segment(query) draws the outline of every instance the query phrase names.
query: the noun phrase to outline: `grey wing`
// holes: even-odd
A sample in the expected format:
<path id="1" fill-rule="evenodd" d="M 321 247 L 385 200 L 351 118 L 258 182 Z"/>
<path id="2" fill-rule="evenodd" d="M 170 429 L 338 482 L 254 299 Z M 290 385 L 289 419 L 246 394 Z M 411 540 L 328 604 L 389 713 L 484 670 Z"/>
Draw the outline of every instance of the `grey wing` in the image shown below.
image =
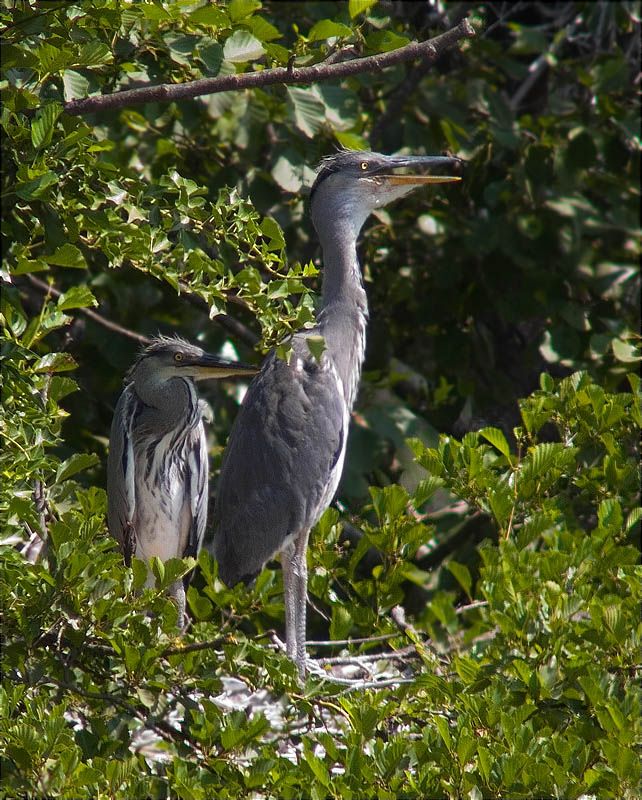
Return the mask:
<path id="1" fill-rule="evenodd" d="M 296 348 L 289 365 L 272 354 L 250 386 L 233 428 L 223 461 L 214 510 L 214 554 L 219 564 L 219 575 L 229 585 L 252 578 L 264 564 L 298 534 L 314 525 L 331 500 L 337 485 L 345 448 L 347 415 L 338 390 L 336 373 L 327 365 L 322 369 L 307 351 L 307 344 L 295 341 Z"/>
<path id="2" fill-rule="evenodd" d="M 201 420 L 190 434 L 192 440 L 188 449 L 188 459 L 187 470 L 191 523 L 187 542 L 182 557 L 197 557 L 202 545 L 207 519 L 208 491 L 208 459 L 207 446 L 204 426 Z"/>
<path id="3" fill-rule="evenodd" d="M 110 534 L 118 541 L 125 558 L 126 563 L 130 563 L 135 550 L 135 532 L 133 524 L 136 500 L 135 485 L 135 464 L 133 448 L 133 430 L 139 402 L 130 387 L 126 387 L 120 397 L 115 409 L 110 434 L 110 443 L 107 468 L 108 526 Z"/>

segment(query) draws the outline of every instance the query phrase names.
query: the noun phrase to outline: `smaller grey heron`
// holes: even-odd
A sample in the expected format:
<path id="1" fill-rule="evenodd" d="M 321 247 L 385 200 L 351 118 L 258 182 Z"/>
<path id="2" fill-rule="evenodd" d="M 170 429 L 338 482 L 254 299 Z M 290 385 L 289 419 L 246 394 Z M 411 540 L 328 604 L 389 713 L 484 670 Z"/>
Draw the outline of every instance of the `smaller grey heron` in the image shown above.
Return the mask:
<path id="1" fill-rule="evenodd" d="M 182 339 L 158 336 L 144 349 L 127 374 L 125 386 L 116 406 L 111 429 L 107 471 L 108 523 L 109 533 L 118 541 L 128 566 L 133 555 L 148 562 L 154 556 L 164 560 L 198 555 L 206 526 L 208 489 L 208 459 L 203 418 L 207 411 L 207 404 L 198 398 L 195 381 L 210 378 L 223 378 L 255 375 L 257 367 L 211 355 Z M 178 605 L 178 625 L 182 629 L 185 623 L 185 591 L 190 579 L 189 575 L 173 584 L 169 591 Z M 154 586 L 154 580 L 150 569 L 146 586 Z"/>

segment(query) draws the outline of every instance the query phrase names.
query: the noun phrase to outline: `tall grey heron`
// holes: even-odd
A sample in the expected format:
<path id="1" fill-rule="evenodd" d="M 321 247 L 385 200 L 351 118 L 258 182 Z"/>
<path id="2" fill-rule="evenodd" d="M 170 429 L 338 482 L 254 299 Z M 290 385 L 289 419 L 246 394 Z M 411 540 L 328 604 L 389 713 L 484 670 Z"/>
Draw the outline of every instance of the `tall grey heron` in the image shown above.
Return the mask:
<path id="1" fill-rule="evenodd" d="M 219 565 L 219 576 L 227 585 L 250 581 L 274 555 L 281 553 L 284 585 L 287 655 L 296 662 L 301 678 L 305 673 L 305 648 L 307 581 L 306 550 L 310 531 L 334 497 L 342 473 L 350 415 L 356 397 L 364 354 L 368 308 L 356 251 L 358 235 L 370 213 L 422 185 L 458 181 L 460 177 L 399 173 L 400 169 L 428 168 L 460 162 L 452 157 L 388 156 L 370 152 L 343 151 L 322 160 L 310 197 L 311 217 L 322 247 L 324 269 L 322 303 L 316 327 L 296 333 L 291 340 L 292 354 L 287 363 L 272 352 L 251 384 L 236 419 L 225 451 L 215 502 L 212 548 Z M 323 337 L 325 349 L 318 359 L 310 350 L 308 337 Z"/>
<path id="2" fill-rule="evenodd" d="M 180 338 L 157 337 L 142 352 L 128 373 L 125 387 L 116 405 L 110 435 L 110 445 L 107 469 L 108 525 L 110 533 L 119 543 L 128 566 L 134 554 L 148 562 L 154 555 L 163 560 L 197 555 L 201 546 L 207 518 L 208 476 L 208 459 L 203 419 L 207 406 L 197 395 L 195 380 L 199 379 L 254 375 L 258 368 L 211 355 Z M 177 601 L 179 627 L 183 629 L 185 621 L 185 590 L 189 582 L 188 576 L 172 585 L 170 592 Z M 154 586 L 154 579 L 150 570 L 146 586 Z"/>

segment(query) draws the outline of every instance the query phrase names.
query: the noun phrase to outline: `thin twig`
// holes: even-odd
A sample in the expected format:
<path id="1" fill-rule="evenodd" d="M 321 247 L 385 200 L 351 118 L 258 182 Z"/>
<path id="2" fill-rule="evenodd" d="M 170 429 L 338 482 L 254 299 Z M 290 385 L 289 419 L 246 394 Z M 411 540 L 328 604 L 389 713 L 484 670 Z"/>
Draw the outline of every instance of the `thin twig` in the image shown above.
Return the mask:
<path id="1" fill-rule="evenodd" d="M 306 646 L 317 647 L 348 646 L 354 644 L 365 644 L 385 641 L 389 641 L 390 639 L 399 638 L 400 634 L 396 632 L 373 637 L 357 638 L 337 640 L 306 641 Z"/>
<path id="2" fill-rule="evenodd" d="M 152 342 L 150 338 L 122 326 L 105 317 L 101 314 L 86 308 L 81 308 L 77 310 L 88 318 L 107 329 L 138 342 L 139 344 L 146 345 Z M 58 299 L 63 293 L 52 285 L 47 283 L 29 274 L 25 276 L 29 283 L 39 291 Z"/>
<path id="3" fill-rule="evenodd" d="M 415 683 L 415 678 L 394 678 L 368 681 L 360 679 L 339 678 L 323 671 L 314 669 L 310 672 L 316 677 L 354 689 L 361 689 L 378 688 L 394 686 L 405 684 L 411 684 Z"/>
<path id="4" fill-rule="evenodd" d="M 347 656 L 325 657 L 314 659 L 314 663 L 322 666 L 333 665 L 348 665 L 352 664 L 359 666 L 369 662 L 374 662 L 386 660 L 403 660 L 409 656 L 418 657 L 417 650 L 413 645 L 396 651 L 383 652 L 360 655 Z"/>
<path id="5" fill-rule="evenodd" d="M 488 605 L 488 601 L 474 601 L 469 604 L 462 606 L 456 607 L 455 612 L 457 615 L 465 613 L 470 610 L 478 608 L 487 607 Z"/>
<path id="6" fill-rule="evenodd" d="M 470 22 L 466 18 L 452 29 L 428 41 L 414 42 L 392 51 L 345 62 L 320 64 L 298 68 L 289 66 L 202 79 L 180 84 L 163 84 L 146 86 L 105 95 L 89 97 L 71 101 L 65 105 L 65 111 L 71 115 L 81 115 L 152 102 L 169 102 L 227 91 L 235 91 L 278 84 L 283 85 L 308 84 L 370 72 L 378 72 L 387 67 L 412 60 L 426 60 L 433 63 L 462 39 L 474 37 L 475 32 Z"/>
<path id="7" fill-rule="evenodd" d="M 528 75 L 511 98 L 509 104 L 512 111 L 516 111 L 523 100 L 549 65 L 550 60 L 559 49 L 562 44 L 573 35 L 582 22 L 581 16 L 578 16 L 565 28 L 562 36 L 558 39 L 554 39 L 546 52 L 538 56 L 530 65 L 528 69 Z"/>
<path id="8" fill-rule="evenodd" d="M 86 691 L 72 684 L 51 677 L 41 682 L 45 683 L 50 682 L 59 687 L 86 699 L 102 701 L 120 708 L 139 720 L 149 729 L 153 731 L 163 739 L 175 746 L 186 743 L 190 745 L 202 764 L 209 769 L 205 759 L 205 754 L 196 741 L 186 734 L 185 730 L 177 730 L 163 720 L 155 720 L 151 725 L 148 714 L 112 694 Z"/>
<path id="9" fill-rule="evenodd" d="M 44 485 L 41 480 L 34 481 L 33 500 L 37 514 L 38 514 L 39 530 L 35 532 L 41 537 L 42 541 L 46 543 L 48 539 L 47 516 L 47 505 L 45 496 Z"/>
<path id="10" fill-rule="evenodd" d="M 322 63 L 324 65 L 339 63 L 348 59 L 354 58 L 358 58 L 359 54 L 358 50 L 355 45 L 350 45 L 332 52 Z"/>
<path id="11" fill-rule="evenodd" d="M 183 645 L 169 647 L 160 653 L 160 657 L 165 657 L 173 655 L 179 655 L 187 653 L 210 649 L 214 649 L 224 644 L 226 640 L 222 637 L 217 639 L 203 642 L 199 642 Z"/>
<path id="12" fill-rule="evenodd" d="M 251 329 L 238 320 L 227 314 L 221 313 L 212 317 L 212 321 L 219 324 L 251 348 L 254 348 L 261 339 Z M 185 284 L 179 281 L 179 288 L 181 292 L 192 305 L 209 314 L 209 307 L 206 301 L 201 297 L 191 292 L 190 288 Z M 233 295 L 226 298 L 227 301 L 234 302 Z M 243 307 L 248 308 L 244 304 Z"/>
<path id="13" fill-rule="evenodd" d="M 82 308 L 77 310 L 88 318 L 105 328 L 135 341 L 144 346 L 152 342 L 150 338 L 118 324 L 109 319 L 102 314 L 87 308 Z M 242 323 L 227 314 L 219 314 L 212 318 L 214 322 L 220 325 L 253 348 L 260 339 L 253 331 Z M 50 295 L 56 299 L 62 295 L 61 291 L 32 275 L 25 275 L 27 279 L 32 286 L 42 292 Z M 205 300 L 192 293 L 187 285 L 180 285 L 181 292 L 189 302 L 207 313 L 209 308 Z"/>

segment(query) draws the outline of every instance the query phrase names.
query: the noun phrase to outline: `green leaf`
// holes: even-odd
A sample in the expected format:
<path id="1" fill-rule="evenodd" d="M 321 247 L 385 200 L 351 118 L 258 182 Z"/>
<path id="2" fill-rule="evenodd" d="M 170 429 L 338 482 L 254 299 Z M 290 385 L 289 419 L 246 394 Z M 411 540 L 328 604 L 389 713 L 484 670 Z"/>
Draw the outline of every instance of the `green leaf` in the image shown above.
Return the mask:
<path id="1" fill-rule="evenodd" d="M 479 430 L 479 434 L 488 441 L 496 448 L 510 461 L 510 446 L 504 434 L 500 429 L 493 427 L 487 427 Z"/>
<path id="2" fill-rule="evenodd" d="M 89 288 L 85 285 L 81 285 L 72 287 L 58 298 L 57 307 L 62 311 L 74 308 L 84 308 L 98 305 L 97 301 Z"/>
<path id="3" fill-rule="evenodd" d="M 547 392 L 553 392 L 555 389 L 555 381 L 549 373 L 540 373 L 540 385 L 542 389 Z"/>
<path id="4" fill-rule="evenodd" d="M 59 353 L 50 353 L 37 360 L 33 367 L 35 373 L 68 371 L 76 368 L 77 364 L 70 354 L 58 352 Z"/>
<path id="5" fill-rule="evenodd" d="M 426 503 L 436 490 L 441 487 L 444 483 L 443 479 L 437 476 L 431 475 L 429 477 L 421 480 L 418 484 L 413 497 L 413 504 L 418 509 Z"/>
<path id="6" fill-rule="evenodd" d="M 370 33 L 366 38 L 366 42 L 369 50 L 376 52 L 386 52 L 398 49 L 408 44 L 410 40 L 404 36 L 400 36 L 391 30 L 383 30 Z"/>
<path id="7" fill-rule="evenodd" d="M 325 123 L 325 106 L 318 98 L 312 89 L 304 89 L 296 87 L 287 87 L 286 91 L 288 99 L 291 105 L 294 121 L 297 128 L 310 138 L 312 138 L 321 131 Z"/>
<path id="8" fill-rule="evenodd" d="M 195 35 L 172 35 L 166 35 L 165 39 L 169 47 L 171 58 L 177 63 L 185 65 L 190 65 L 193 59 L 193 53 L 196 46 L 201 38 Z"/>
<path id="9" fill-rule="evenodd" d="M 78 384 L 71 378 L 60 376 L 53 376 L 49 384 L 49 397 L 55 402 L 57 402 L 69 394 L 79 390 Z"/>
<path id="10" fill-rule="evenodd" d="M 276 220 L 270 217 L 266 217 L 261 224 L 261 232 L 268 238 L 271 251 L 280 250 L 285 247 L 285 241 L 282 229 Z"/>
<path id="11" fill-rule="evenodd" d="M 368 142 L 363 136 L 349 131 L 333 131 L 334 135 L 338 142 L 344 147 L 348 149 L 361 150 L 368 150 Z"/>
<path id="12" fill-rule="evenodd" d="M 18 183 L 15 192 L 17 196 L 25 200 L 28 200 L 40 198 L 51 185 L 58 183 L 60 177 L 54 172 L 49 170 L 38 177 L 29 181 Z"/>
<path id="13" fill-rule="evenodd" d="M 627 532 L 638 524 L 642 518 L 642 507 L 636 507 L 631 511 L 626 520 L 625 529 Z"/>
<path id="14" fill-rule="evenodd" d="M 68 459 L 61 463 L 56 474 L 56 482 L 61 482 L 67 479 L 81 471 L 100 463 L 99 457 L 94 453 L 76 453 Z"/>
<path id="15" fill-rule="evenodd" d="M 54 102 L 47 104 L 41 109 L 32 123 L 31 128 L 31 137 L 33 146 L 37 149 L 50 143 L 56 122 L 62 111 L 60 104 Z"/>
<path id="16" fill-rule="evenodd" d="M 409 495 L 405 489 L 397 484 L 393 484 L 382 489 L 375 487 L 370 487 L 370 492 L 375 512 L 379 521 L 380 525 L 395 519 L 405 512 L 409 501 Z"/>
<path id="17" fill-rule="evenodd" d="M 198 53 L 199 57 L 205 65 L 211 76 L 214 76 L 218 75 L 223 59 L 223 49 L 220 44 L 213 42 L 198 48 Z"/>
<path id="18" fill-rule="evenodd" d="M 187 592 L 187 598 L 190 610 L 197 620 L 206 620 L 211 618 L 213 613 L 214 608 L 213 604 L 208 598 L 201 594 L 192 586 L 190 586 Z"/>
<path id="19" fill-rule="evenodd" d="M 87 265 L 85 258 L 79 248 L 74 245 L 69 244 L 65 244 L 60 247 L 51 255 L 47 255 L 43 256 L 44 260 L 51 265 L 71 268 L 86 269 Z"/>
<path id="20" fill-rule="evenodd" d="M 625 341 L 618 338 L 612 340 L 611 344 L 613 352 L 617 360 L 624 363 L 634 363 L 640 361 L 642 358 L 639 347 L 629 341 Z"/>
<path id="21" fill-rule="evenodd" d="M 618 531 L 622 526 L 623 522 L 623 518 L 621 506 L 619 502 L 616 498 L 609 498 L 604 500 L 599 504 L 598 511 L 598 520 L 601 526 L 607 528 L 612 528 Z"/>
<path id="22" fill-rule="evenodd" d="M 231 63 L 243 63 L 261 58 L 265 54 L 265 50 L 260 41 L 247 31 L 237 30 L 226 40 L 223 50 L 224 59 Z"/>
<path id="23" fill-rule="evenodd" d="M 307 37 L 310 42 L 320 41 L 336 37 L 349 37 L 353 35 L 352 30 L 347 26 L 329 19 L 323 19 L 314 24 Z"/>
<path id="24" fill-rule="evenodd" d="M 247 17 L 257 10 L 261 8 L 261 4 L 260 0 L 231 0 L 228 6 L 228 10 L 232 21 L 236 22 Z"/>
<path id="25" fill-rule="evenodd" d="M 89 79 L 77 71 L 68 69 L 63 72 L 63 84 L 65 101 L 69 102 L 76 99 L 80 99 L 86 97 L 89 93 Z"/>
<path id="26" fill-rule="evenodd" d="M 80 66 L 89 67 L 104 65 L 113 61 L 113 55 L 110 49 L 105 43 L 95 40 L 86 43 L 82 46 L 76 63 Z"/>
<path id="27" fill-rule="evenodd" d="M 221 9 L 214 5 L 208 4 L 189 13 L 188 17 L 191 22 L 201 25 L 217 28 L 224 28 L 229 27 L 230 21 L 226 13 Z"/>
<path id="28" fill-rule="evenodd" d="M 281 32 L 276 27 L 260 16 L 253 16 L 243 22 L 248 26 L 253 34 L 263 43 L 268 43 L 274 40 L 282 37 Z"/>
<path id="29" fill-rule="evenodd" d="M 140 591 L 145 586 L 148 575 L 148 565 L 141 559 L 133 557 L 131 566 L 133 574 L 133 589 Z"/>
<path id="30" fill-rule="evenodd" d="M 308 335 L 306 338 L 306 342 L 310 351 L 310 352 L 317 362 L 320 363 L 322 355 L 326 348 L 326 345 L 324 337 L 320 335 Z"/>
<path id="31" fill-rule="evenodd" d="M 447 569 L 452 573 L 464 590 L 470 599 L 472 597 L 471 593 L 472 587 L 472 578 L 468 567 L 455 561 L 451 561 L 446 564 Z"/>
<path id="32" fill-rule="evenodd" d="M 40 45 L 36 51 L 36 55 L 40 63 L 42 72 L 49 73 L 56 73 L 60 71 L 70 64 L 74 63 L 75 59 L 70 49 L 63 47 L 56 47 L 46 41 Z"/>
<path id="33" fill-rule="evenodd" d="M 365 12 L 376 4 L 377 0 L 349 0 L 348 6 L 349 14 L 352 19 Z"/>
<path id="34" fill-rule="evenodd" d="M 507 522 L 516 501 L 509 486 L 504 483 L 498 485 L 493 489 L 489 491 L 488 498 L 489 504 L 494 516 L 501 527 Z"/>
<path id="35" fill-rule="evenodd" d="M 444 717 L 440 716 L 435 716 L 435 724 L 442 739 L 448 750 L 452 752 L 452 737 L 449 728 L 449 723 Z"/>
<path id="36" fill-rule="evenodd" d="M 522 463 L 522 474 L 528 479 L 536 479 L 540 478 L 554 466 L 561 467 L 574 460 L 575 448 L 567 447 L 560 443 L 554 443 L 546 442 L 530 448 L 527 456 Z"/>

